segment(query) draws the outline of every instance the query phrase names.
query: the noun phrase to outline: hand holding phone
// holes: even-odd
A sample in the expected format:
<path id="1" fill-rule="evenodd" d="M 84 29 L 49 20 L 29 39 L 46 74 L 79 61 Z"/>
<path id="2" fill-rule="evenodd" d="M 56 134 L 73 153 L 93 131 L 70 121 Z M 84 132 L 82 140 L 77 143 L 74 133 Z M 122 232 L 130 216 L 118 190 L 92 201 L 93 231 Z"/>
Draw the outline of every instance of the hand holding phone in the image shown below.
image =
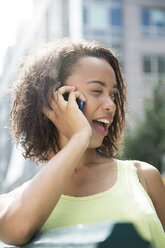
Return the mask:
<path id="1" fill-rule="evenodd" d="M 77 97 L 76 101 L 78 105 L 80 110 L 83 111 L 84 106 L 85 102 L 82 100 L 78 98 Z M 63 94 L 64 100 L 68 101 L 69 93 L 65 93 Z"/>
<path id="2" fill-rule="evenodd" d="M 53 94 L 53 98 L 51 100 L 50 104 L 50 108 L 45 107 L 43 110 L 44 115 L 49 119 L 50 119 L 59 132 L 69 139 L 75 134 L 81 132 L 85 133 L 90 136 L 92 132 L 92 130 L 88 120 L 85 115 L 82 111 L 83 111 L 84 104 L 86 100 L 85 96 L 80 92 L 76 91 L 76 87 L 72 86 L 67 86 L 65 85 L 56 90 Z"/>

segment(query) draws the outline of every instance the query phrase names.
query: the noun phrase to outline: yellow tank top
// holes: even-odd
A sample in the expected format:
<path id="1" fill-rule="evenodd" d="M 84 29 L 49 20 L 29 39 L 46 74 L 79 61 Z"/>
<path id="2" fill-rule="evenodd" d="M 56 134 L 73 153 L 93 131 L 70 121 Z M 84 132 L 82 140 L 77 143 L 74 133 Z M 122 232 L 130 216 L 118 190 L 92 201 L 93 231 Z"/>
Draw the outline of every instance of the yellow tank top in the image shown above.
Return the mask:
<path id="1" fill-rule="evenodd" d="M 141 184 L 138 178 L 136 169 L 131 161 L 121 161 L 117 160 L 117 166 L 118 170 L 116 183 L 109 189 L 103 192 L 96 194 L 88 196 L 80 197 L 75 197 L 64 195 L 62 195 L 57 205 L 54 209 L 44 225 L 41 230 L 45 230 L 54 228 L 72 226 L 74 225 L 91 223 L 107 221 L 115 221 L 132 222 L 135 226 L 139 232 L 142 237 L 152 242 L 156 248 L 165 248 L 165 234 L 162 226 L 156 212 L 151 200 Z"/>

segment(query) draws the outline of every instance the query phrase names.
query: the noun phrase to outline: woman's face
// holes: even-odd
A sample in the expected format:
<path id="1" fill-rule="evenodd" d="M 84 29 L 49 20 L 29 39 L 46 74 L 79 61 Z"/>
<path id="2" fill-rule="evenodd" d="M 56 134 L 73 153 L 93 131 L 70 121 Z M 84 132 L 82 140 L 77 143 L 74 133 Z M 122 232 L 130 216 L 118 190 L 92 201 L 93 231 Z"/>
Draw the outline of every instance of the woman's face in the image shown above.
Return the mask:
<path id="1" fill-rule="evenodd" d="M 112 122 L 115 114 L 116 108 L 114 101 L 115 97 L 118 92 L 115 74 L 112 68 L 106 60 L 99 58 L 87 56 L 80 59 L 77 64 L 76 69 L 72 74 L 72 75 L 68 77 L 65 83 L 67 85 L 71 85 L 76 86 L 78 91 L 79 91 L 85 96 L 86 100 L 83 112 L 90 124 L 92 129 L 92 136 L 90 142 L 90 146 L 88 147 L 94 148 L 99 147 L 102 143 L 104 138 L 108 133 L 108 129 Z"/>

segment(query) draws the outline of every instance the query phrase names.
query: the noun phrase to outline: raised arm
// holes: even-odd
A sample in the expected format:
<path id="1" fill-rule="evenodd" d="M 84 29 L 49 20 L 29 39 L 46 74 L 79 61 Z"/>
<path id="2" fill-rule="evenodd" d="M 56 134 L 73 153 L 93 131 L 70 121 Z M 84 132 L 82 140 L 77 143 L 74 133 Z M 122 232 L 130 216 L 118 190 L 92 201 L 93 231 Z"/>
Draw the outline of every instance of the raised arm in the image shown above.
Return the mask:
<path id="1" fill-rule="evenodd" d="M 0 239 L 4 242 L 9 244 L 20 245 L 26 244 L 41 227 L 47 219 L 53 209 L 56 205 L 70 177 L 89 144 L 89 140 L 91 135 L 91 129 L 87 120 L 78 108 L 75 99 L 79 93 L 73 93 L 68 104 L 61 99 L 62 103 L 59 103 L 60 108 L 55 112 L 59 111 L 59 117 L 57 123 L 60 127 L 60 122 L 69 119 L 71 124 L 67 123 L 63 125 L 63 132 L 69 141 L 60 152 L 51 159 L 49 161 L 45 166 L 33 179 L 17 189 L 5 195 L 0 196 Z M 55 121 L 54 109 L 51 112 L 47 113 L 52 121 Z"/>

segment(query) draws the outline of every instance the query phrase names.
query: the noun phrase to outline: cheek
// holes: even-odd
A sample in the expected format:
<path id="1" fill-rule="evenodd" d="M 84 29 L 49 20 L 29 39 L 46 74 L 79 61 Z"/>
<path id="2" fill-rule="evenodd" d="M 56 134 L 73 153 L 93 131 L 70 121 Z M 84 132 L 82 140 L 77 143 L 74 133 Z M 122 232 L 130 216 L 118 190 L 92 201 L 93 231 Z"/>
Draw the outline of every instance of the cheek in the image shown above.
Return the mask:
<path id="1" fill-rule="evenodd" d="M 96 101 L 95 101 L 90 98 L 90 99 L 86 97 L 87 100 L 84 107 L 84 111 L 83 111 L 88 120 L 92 119 L 93 116 L 97 108 Z"/>

